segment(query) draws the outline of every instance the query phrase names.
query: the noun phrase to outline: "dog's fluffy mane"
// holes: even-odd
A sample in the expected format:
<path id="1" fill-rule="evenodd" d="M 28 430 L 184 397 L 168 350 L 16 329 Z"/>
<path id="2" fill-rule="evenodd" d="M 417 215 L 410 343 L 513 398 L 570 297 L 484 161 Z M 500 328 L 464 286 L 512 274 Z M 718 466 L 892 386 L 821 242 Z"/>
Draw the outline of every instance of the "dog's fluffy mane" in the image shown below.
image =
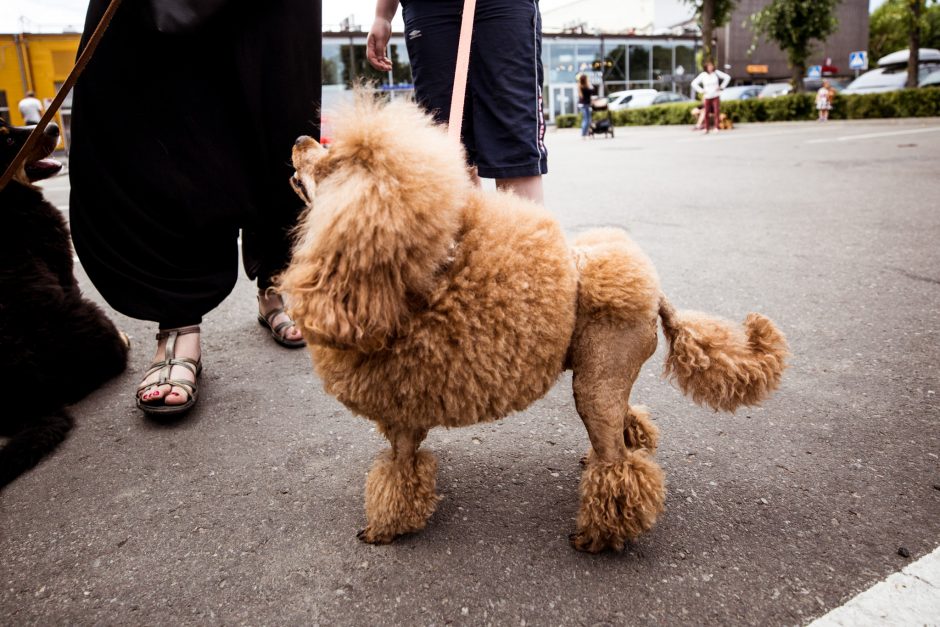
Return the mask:
<path id="1" fill-rule="evenodd" d="M 298 229 L 292 265 L 281 278 L 281 289 L 291 294 L 291 314 L 304 331 L 307 342 L 372 352 L 380 349 L 400 330 L 408 316 L 409 302 L 427 295 L 435 272 L 447 257 L 460 226 L 461 209 L 471 188 L 463 149 L 414 104 L 402 102 L 384 104 L 360 90 L 353 103 L 331 118 L 336 139 L 327 151 L 321 151 L 312 165 L 316 186 L 310 206 Z"/>

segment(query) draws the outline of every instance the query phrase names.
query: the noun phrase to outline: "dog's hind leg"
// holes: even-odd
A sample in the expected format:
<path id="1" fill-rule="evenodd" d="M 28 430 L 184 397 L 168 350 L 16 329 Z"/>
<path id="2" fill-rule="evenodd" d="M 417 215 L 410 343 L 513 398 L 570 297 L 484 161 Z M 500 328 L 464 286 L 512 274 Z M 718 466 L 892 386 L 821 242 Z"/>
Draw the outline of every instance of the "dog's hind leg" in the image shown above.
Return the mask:
<path id="1" fill-rule="evenodd" d="M 662 471 L 645 450 L 655 446 L 657 434 L 642 409 L 629 406 L 630 391 L 642 365 L 656 349 L 656 321 L 637 321 L 631 325 L 613 321 L 595 320 L 588 323 L 576 333 L 571 353 L 576 406 L 590 437 L 593 451 L 586 461 L 580 488 L 581 498 L 576 531 L 571 537 L 572 546 L 578 550 L 596 552 L 606 549 L 620 550 L 626 542 L 651 528 L 662 509 L 665 493 Z"/>
<path id="2" fill-rule="evenodd" d="M 365 500 L 367 527 L 358 533 L 359 540 L 373 544 L 386 544 L 403 534 L 421 530 L 434 511 L 439 498 L 435 491 L 437 463 L 432 453 L 417 450 L 427 434 L 427 430 L 392 427 L 380 423 L 379 427 L 391 443 L 391 449 L 380 454 L 369 473 L 366 481 Z"/>

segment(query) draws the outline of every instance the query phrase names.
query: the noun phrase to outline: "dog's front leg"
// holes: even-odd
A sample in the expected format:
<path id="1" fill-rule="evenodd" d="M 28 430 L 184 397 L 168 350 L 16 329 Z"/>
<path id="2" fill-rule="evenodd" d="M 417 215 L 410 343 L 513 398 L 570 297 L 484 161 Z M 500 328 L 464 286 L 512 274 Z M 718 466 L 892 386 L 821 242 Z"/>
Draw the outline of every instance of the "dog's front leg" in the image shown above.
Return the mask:
<path id="1" fill-rule="evenodd" d="M 427 429 L 409 429 L 379 424 L 380 428 L 391 443 L 391 449 L 383 452 L 376 460 L 367 477 L 365 493 L 365 506 L 368 525 L 358 535 L 360 540 L 373 544 L 386 544 L 403 534 L 421 530 L 434 511 L 439 498 L 435 491 L 437 463 L 432 453 L 417 450 L 427 434 Z"/>

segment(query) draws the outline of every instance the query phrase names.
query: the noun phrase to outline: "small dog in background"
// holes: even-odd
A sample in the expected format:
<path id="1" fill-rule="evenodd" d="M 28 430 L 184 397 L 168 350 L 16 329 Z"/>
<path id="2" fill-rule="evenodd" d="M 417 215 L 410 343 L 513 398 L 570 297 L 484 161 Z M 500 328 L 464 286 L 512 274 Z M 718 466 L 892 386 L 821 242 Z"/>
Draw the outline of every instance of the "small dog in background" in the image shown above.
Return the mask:
<path id="1" fill-rule="evenodd" d="M 74 422 L 64 406 L 75 403 L 126 368 L 129 343 L 97 305 L 83 298 L 73 274 L 73 254 L 68 228 L 59 210 L 44 199 L 41 190 L 32 183 L 58 174 L 61 164 L 49 158 L 58 141 L 59 129 L 51 124 L 21 169 L 0 193 L 0 368 L 0 380 L 5 390 L 0 406 L 0 437 L 10 438 L 0 452 L 0 489 L 34 466 L 64 440 Z M 9 166 L 29 135 L 33 127 L 12 127 L 0 118 L 0 172 Z"/>

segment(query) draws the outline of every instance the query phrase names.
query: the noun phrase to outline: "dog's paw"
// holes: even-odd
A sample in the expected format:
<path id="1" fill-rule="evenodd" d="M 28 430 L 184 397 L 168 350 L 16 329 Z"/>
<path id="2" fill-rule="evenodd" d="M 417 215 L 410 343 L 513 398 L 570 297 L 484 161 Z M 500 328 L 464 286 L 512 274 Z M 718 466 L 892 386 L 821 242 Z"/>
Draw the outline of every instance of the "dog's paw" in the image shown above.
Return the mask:
<path id="1" fill-rule="evenodd" d="M 571 547 L 580 552 L 595 554 L 599 553 L 609 548 L 608 544 L 596 536 L 592 537 L 585 533 L 581 532 L 570 533 L 568 537 Z"/>
<path id="2" fill-rule="evenodd" d="M 367 528 L 360 530 L 357 534 L 357 538 L 364 543 L 375 545 L 384 545 L 392 543 L 398 536 L 393 534 L 379 534 L 367 527 Z"/>

